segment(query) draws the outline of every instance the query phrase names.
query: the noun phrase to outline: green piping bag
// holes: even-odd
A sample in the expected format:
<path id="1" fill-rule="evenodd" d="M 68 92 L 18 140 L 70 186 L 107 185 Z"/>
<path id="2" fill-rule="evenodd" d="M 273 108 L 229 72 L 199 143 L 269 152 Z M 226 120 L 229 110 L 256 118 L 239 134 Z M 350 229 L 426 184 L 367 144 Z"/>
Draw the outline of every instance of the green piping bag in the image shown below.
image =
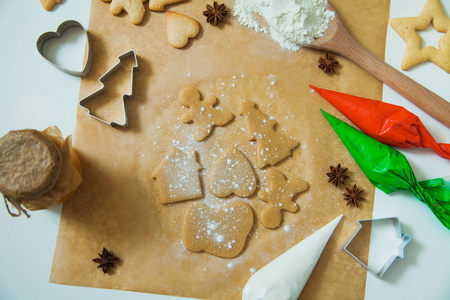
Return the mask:
<path id="1" fill-rule="evenodd" d="M 373 185 L 387 194 L 397 191 L 408 191 L 414 194 L 416 198 L 425 203 L 444 226 L 450 229 L 450 181 L 448 177 L 444 178 L 440 178 L 418 182 L 408 161 L 404 155 L 398 151 L 372 138 L 340 120 L 321 110 L 334 130 L 362 170 Z"/>

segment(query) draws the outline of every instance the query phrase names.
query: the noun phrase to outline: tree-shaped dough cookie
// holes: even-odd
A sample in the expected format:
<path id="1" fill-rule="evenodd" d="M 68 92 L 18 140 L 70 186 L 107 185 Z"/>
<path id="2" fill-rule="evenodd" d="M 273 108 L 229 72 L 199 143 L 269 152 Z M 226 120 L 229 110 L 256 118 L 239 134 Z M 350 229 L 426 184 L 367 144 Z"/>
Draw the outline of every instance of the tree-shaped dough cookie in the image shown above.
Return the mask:
<path id="1" fill-rule="evenodd" d="M 223 126 L 232 120 L 234 116 L 231 112 L 221 111 L 213 107 L 217 101 L 216 97 L 211 95 L 202 101 L 199 91 L 193 87 L 187 87 L 180 91 L 178 99 L 183 106 L 187 107 L 188 110 L 182 114 L 181 118 L 182 122 L 187 123 L 194 122 L 195 128 L 194 138 L 198 141 L 202 141 L 212 132 L 213 126 Z"/>
<path id="2" fill-rule="evenodd" d="M 269 205 L 264 208 L 261 214 L 261 223 L 267 228 L 275 228 L 281 224 L 281 211 L 284 210 L 291 212 L 296 212 L 298 209 L 298 205 L 292 201 L 293 197 L 297 194 L 304 191 L 308 188 L 308 184 L 304 181 L 300 179 L 294 178 L 288 180 L 283 173 L 273 168 L 269 168 L 265 173 L 265 174 L 269 181 L 269 188 L 260 190 L 257 195 L 259 199 L 268 203 Z"/>
<path id="3" fill-rule="evenodd" d="M 268 165 L 274 165 L 276 164 L 285 158 L 291 155 L 291 151 L 298 145 L 298 142 L 291 138 L 275 131 L 274 127 L 276 122 L 256 108 L 254 102 L 249 100 L 242 100 L 239 107 L 239 114 L 245 117 L 248 139 L 251 141 L 256 139 L 257 146 L 257 167 L 261 169 Z"/>

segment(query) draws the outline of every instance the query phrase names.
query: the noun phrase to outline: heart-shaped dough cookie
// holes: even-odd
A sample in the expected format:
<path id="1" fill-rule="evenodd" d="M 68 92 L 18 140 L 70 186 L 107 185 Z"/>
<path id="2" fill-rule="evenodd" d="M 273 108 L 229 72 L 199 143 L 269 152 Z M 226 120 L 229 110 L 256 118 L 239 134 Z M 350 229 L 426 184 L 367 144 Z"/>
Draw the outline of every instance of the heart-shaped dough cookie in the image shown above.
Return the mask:
<path id="1" fill-rule="evenodd" d="M 190 17 L 171 11 L 167 11 L 166 16 L 166 27 L 168 40 L 171 45 L 176 48 L 182 48 L 188 44 L 189 38 L 195 38 L 199 34 L 200 30 L 200 24 L 194 19 Z"/>
<path id="2" fill-rule="evenodd" d="M 240 197 L 249 197 L 255 192 L 256 186 L 256 178 L 252 166 L 245 156 L 238 149 L 231 147 L 219 157 L 212 168 L 212 171 L 209 177 L 208 184 L 209 191 L 214 195 L 218 197 L 226 197 L 232 194 L 234 194 Z"/>
<path id="3" fill-rule="evenodd" d="M 204 251 L 216 256 L 229 258 L 237 256 L 243 249 L 248 235 L 253 225 L 253 213 L 250 207 L 245 203 L 240 201 L 236 201 L 219 208 L 211 208 L 200 202 L 193 203 L 186 209 L 182 234 L 183 245 L 189 250 L 195 252 Z"/>

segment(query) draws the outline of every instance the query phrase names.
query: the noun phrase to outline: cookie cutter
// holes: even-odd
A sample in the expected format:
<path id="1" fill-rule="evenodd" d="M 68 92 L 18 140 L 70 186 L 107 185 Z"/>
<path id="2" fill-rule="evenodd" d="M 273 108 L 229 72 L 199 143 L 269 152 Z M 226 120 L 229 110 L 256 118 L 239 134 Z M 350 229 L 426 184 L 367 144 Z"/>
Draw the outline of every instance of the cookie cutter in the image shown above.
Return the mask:
<path id="1" fill-rule="evenodd" d="M 125 101 L 128 98 L 132 98 L 134 95 L 134 90 L 133 86 L 134 82 L 134 69 L 138 70 L 138 62 L 137 57 L 133 49 L 118 56 L 118 62 L 99 78 L 98 81 L 102 86 L 101 88 L 80 100 L 78 105 L 87 111 L 88 115 L 97 120 L 113 127 L 120 127 L 124 128 L 128 126 L 128 119 Z M 131 56 L 134 56 L 135 64 L 131 70 L 131 75 L 130 94 L 122 94 L 122 104 L 124 115 L 124 123 L 121 124 L 113 121 L 108 122 L 92 114 L 88 108 L 83 105 L 90 101 L 98 95 L 106 90 L 105 85 L 103 81 L 107 79 L 111 75 L 119 68 L 122 63 L 122 61 L 126 59 Z"/>
<path id="2" fill-rule="evenodd" d="M 63 72 L 70 75 L 84 77 L 89 73 L 92 63 L 92 49 L 88 33 L 82 25 L 77 21 L 73 20 L 69 20 L 60 24 L 55 32 L 47 32 L 42 34 L 38 39 L 36 43 L 37 50 L 44 59 L 54 67 Z M 44 55 L 43 50 L 45 43 L 51 39 L 62 38 L 63 34 L 69 29 L 74 27 L 82 29 L 86 37 L 86 45 L 88 49 L 87 56 L 84 61 L 83 65 L 82 70 L 79 71 L 67 69 L 56 64 L 52 62 Z"/>
<path id="3" fill-rule="evenodd" d="M 374 219 L 360 220 L 355 222 L 358 226 L 358 227 L 343 247 L 342 249 L 348 254 L 355 260 L 371 274 L 377 278 L 381 278 L 387 270 L 397 258 L 404 258 L 404 249 L 411 239 L 410 234 L 402 233 L 399 219 L 396 217 L 391 217 L 389 218 Z M 362 222 L 370 222 L 384 221 L 388 220 L 392 220 L 395 232 L 395 237 L 402 240 L 397 249 L 397 254 L 391 255 L 383 265 L 379 271 L 375 270 L 364 263 L 359 259 L 351 252 L 347 248 L 363 227 Z"/>

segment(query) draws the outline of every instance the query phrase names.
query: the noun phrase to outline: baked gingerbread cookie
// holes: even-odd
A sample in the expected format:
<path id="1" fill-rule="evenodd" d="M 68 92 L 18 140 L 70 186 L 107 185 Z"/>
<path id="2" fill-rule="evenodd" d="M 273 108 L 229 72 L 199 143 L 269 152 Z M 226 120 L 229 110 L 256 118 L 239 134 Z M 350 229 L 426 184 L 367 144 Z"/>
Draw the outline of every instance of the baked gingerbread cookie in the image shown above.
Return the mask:
<path id="1" fill-rule="evenodd" d="M 192 18 L 185 15 L 181 14 L 171 11 L 167 11 L 166 16 L 166 23 L 167 37 L 170 45 L 176 48 L 182 48 L 186 46 L 190 38 L 195 38 L 199 34 L 200 30 L 200 26 L 199 22 Z"/>
<path id="2" fill-rule="evenodd" d="M 250 163 L 243 153 L 234 147 L 231 147 L 222 154 L 214 164 L 208 179 L 208 187 L 210 192 L 217 197 L 226 197 L 233 194 L 242 198 L 251 196 L 256 191 L 256 176 Z"/>
<path id="3" fill-rule="evenodd" d="M 45 10 L 49 11 L 57 4 L 61 2 L 61 0 L 40 0 L 41 3 Z"/>
<path id="4" fill-rule="evenodd" d="M 269 189 L 261 189 L 258 193 L 258 198 L 263 201 L 269 203 L 263 210 L 261 214 L 261 223 L 267 228 L 276 228 L 281 224 L 282 216 L 281 211 L 284 210 L 291 212 L 296 212 L 298 209 L 298 205 L 292 201 L 293 197 L 297 194 L 304 191 L 308 188 L 308 184 L 304 181 L 297 178 L 287 179 L 283 173 L 273 168 L 268 168 L 265 174 L 269 182 Z"/>
<path id="5" fill-rule="evenodd" d="M 146 11 L 143 3 L 148 0 L 101 0 L 104 2 L 111 2 L 110 8 L 110 12 L 115 16 L 119 15 L 122 11 L 126 11 L 129 14 L 131 22 L 136 25 L 141 23 L 144 17 Z"/>
<path id="6" fill-rule="evenodd" d="M 257 148 L 257 167 L 261 169 L 268 165 L 274 165 L 291 155 L 291 152 L 299 143 L 293 139 L 278 132 L 274 128 L 276 122 L 271 118 L 260 111 L 256 108 L 256 104 L 252 101 L 243 99 L 240 103 L 239 108 L 239 114 L 245 118 L 248 139 L 252 141 L 256 140 Z"/>
<path id="7" fill-rule="evenodd" d="M 161 162 L 153 172 L 152 171 L 151 177 L 157 181 L 159 196 L 161 204 L 165 204 L 200 198 L 204 196 L 201 187 L 200 178 L 198 172 L 203 168 L 197 161 L 197 156 L 196 151 L 192 151 L 187 155 L 173 146 L 166 154 Z"/>
<path id="8" fill-rule="evenodd" d="M 187 123 L 193 122 L 195 127 L 195 132 L 194 136 L 196 140 L 200 142 L 210 135 L 214 126 L 223 126 L 232 120 L 234 116 L 231 112 L 218 110 L 214 106 L 217 102 L 217 98 L 211 95 L 202 101 L 199 91 L 193 87 L 187 87 L 179 92 L 178 98 L 179 102 L 188 109 L 182 114 L 181 118 L 182 122 Z"/>
<path id="9" fill-rule="evenodd" d="M 165 7 L 166 6 L 184 1 L 186 0 L 149 0 L 149 9 L 152 11 L 164 11 Z"/>
<path id="10" fill-rule="evenodd" d="M 248 235 L 252 228 L 254 219 L 252 210 L 249 205 L 241 201 L 235 201 L 219 208 L 211 208 L 200 202 L 195 202 L 190 205 L 185 212 L 184 223 L 182 231 L 182 240 L 185 247 L 189 250 L 195 252 L 204 251 L 216 256 L 229 258 L 237 256 L 244 248 Z"/>
<path id="11" fill-rule="evenodd" d="M 450 18 L 447 17 L 439 0 L 428 0 L 425 6 L 418 17 L 397 18 L 391 19 L 390 23 L 392 27 L 402 38 L 406 43 L 405 50 L 401 66 L 402 70 L 407 70 L 425 61 L 431 61 L 450 74 Z M 432 46 L 421 48 L 422 39 L 417 31 L 424 31 L 431 23 L 435 30 L 446 34 L 438 41 L 439 50 Z"/>

